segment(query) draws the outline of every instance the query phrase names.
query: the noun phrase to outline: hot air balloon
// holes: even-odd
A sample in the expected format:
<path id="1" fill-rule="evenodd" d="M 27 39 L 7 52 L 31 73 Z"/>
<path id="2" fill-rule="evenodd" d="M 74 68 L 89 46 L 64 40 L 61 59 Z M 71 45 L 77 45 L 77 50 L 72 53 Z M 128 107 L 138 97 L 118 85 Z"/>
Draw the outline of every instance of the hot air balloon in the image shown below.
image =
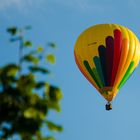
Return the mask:
<path id="1" fill-rule="evenodd" d="M 76 42 L 74 50 L 75 61 L 79 68 L 82 73 L 87 79 L 98 91 L 107 101 L 106 108 L 106 110 L 110 110 L 113 108 L 112 107 L 111 103 L 120 89 L 132 74 L 139 62 L 140 56 L 140 48 L 139 41 L 135 34 L 130 30 L 126 27 L 115 24 L 100 24 L 91 27 L 84 31 L 79 37 Z"/>

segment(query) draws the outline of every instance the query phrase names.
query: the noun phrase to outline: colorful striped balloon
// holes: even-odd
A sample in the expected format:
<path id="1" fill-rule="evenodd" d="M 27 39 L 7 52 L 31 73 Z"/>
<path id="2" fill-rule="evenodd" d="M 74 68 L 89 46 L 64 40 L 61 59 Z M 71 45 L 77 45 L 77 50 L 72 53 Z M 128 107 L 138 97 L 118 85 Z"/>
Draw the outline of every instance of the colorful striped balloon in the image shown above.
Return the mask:
<path id="1" fill-rule="evenodd" d="M 140 50 L 139 41 L 133 32 L 129 30 L 129 29 L 119 25 L 115 24 L 100 24 L 91 27 L 83 32 L 79 37 L 76 42 L 74 51 L 75 57 L 76 62 L 80 70 L 83 74 L 88 80 L 100 93 L 108 102 L 111 102 L 114 98 L 119 90 L 124 84 L 131 75 L 135 69 L 139 62 L 140 58 Z"/>

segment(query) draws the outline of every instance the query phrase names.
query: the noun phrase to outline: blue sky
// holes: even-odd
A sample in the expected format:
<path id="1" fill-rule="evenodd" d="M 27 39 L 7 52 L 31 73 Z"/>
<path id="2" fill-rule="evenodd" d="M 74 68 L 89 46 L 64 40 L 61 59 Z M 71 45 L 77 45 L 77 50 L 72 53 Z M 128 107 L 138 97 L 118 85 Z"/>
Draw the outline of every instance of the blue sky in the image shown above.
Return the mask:
<path id="1" fill-rule="evenodd" d="M 140 38 L 140 17 L 139 10 L 140 0 L 118 0 L 116 1 L 108 0 L 46 0 L 0 0 L 0 56 L 1 57 L 0 66 L 6 63 L 16 61 L 17 57 L 17 48 L 9 45 L 8 38 L 9 37 L 5 31 L 7 27 L 14 25 L 21 27 L 28 25 L 32 25 L 32 31 L 27 33 L 27 37 L 31 38 L 35 45 L 42 43 L 46 44 L 46 41 L 55 41 L 59 49 L 56 50 L 57 62 L 52 68 L 54 75 L 51 82 L 61 87 L 64 97 L 61 103 L 62 111 L 59 115 L 54 112 L 50 113 L 50 118 L 58 123 L 62 124 L 64 127 L 64 132 L 60 134 L 52 133 L 59 140 L 125 140 L 140 139 L 140 135 L 139 131 L 140 127 L 140 91 L 139 87 L 140 79 L 140 65 L 136 70 L 133 75 L 120 91 L 113 103 L 113 110 L 108 112 L 103 108 L 106 102 L 89 83 L 79 71 L 75 63 L 73 52 L 76 39 L 81 32 L 90 26 L 100 23 L 115 23 L 123 25 L 129 28 Z M 48 132 L 43 132 L 44 134 L 48 134 Z"/>

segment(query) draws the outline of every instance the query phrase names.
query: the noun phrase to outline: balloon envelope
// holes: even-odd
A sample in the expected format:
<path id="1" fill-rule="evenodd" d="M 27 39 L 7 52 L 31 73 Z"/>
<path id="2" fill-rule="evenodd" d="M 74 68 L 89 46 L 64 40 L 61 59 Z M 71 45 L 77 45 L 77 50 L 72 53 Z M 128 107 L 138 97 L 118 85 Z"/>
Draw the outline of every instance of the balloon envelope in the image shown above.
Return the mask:
<path id="1" fill-rule="evenodd" d="M 119 90 L 124 84 L 127 80 L 130 77 L 137 66 L 139 62 L 140 56 L 140 48 L 139 41 L 133 32 L 127 28 L 116 24 L 100 24 L 91 27 L 83 32 L 79 37 L 76 42 L 74 50 L 75 60 L 80 70 L 87 79 L 99 92 L 108 102 L 111 102 L 114 98 Z"/>

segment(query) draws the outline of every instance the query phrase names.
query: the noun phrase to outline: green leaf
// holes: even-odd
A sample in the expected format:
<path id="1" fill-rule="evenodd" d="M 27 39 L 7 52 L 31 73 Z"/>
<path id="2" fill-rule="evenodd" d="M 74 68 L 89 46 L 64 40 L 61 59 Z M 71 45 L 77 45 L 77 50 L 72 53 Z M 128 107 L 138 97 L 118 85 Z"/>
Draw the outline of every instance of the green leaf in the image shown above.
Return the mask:
<path id="1" fill-rule="evenodd" d="M 1 71 L 1 74 L 4 75 L 11 76 L 15 76 L 17 72 L 19 69 L 20 68 L 16 65 L 14 64 L 11 64 L 7 65 L 4 67 L 3 68 Z"/>
<path id="2" fill-rule="evenodd" d="M 38 94 L 33 94 L 29 97 L 31 97 L 30 100 L 30 104 L 34 106 L 38 101 L 39 99 L 40 101 L 40 98 Z"/>
<path id="3" fill-rule="evenodd" d="M 62 111 L 61 110 L 59 103 L 55 101 L 49 101 L 51 100 L 47 101 L 48 108 L 52 109 L 58 112 Z"/>
<path id="4" fill-rule="evenodd" d="M 28 109 L 24 111 L 24 117 L 27 118 L 39 118 L 43 120 L 45 118 L 45 114 L 44 113 L 40 111 L 35 109 L 36 108 L 31 107 L 29 108 Z"/>
<path id="5" fill-rule="evenodd" d="M 24 75 L 20 76 L 20 78 L 17 83 L 17 88 L 21 90 L 24 94 L 27 93 L 29 94 L 33 92 L 32 91 L 35 87 L 36 86 L 35 75 L 31 74 L 27 74 L 29 75 Z"/>
<path id="6" fill-rule="evenodd" d="M 48 86 L 48 88 L 46 90 L 46 96 L 47 96 L 49 100 L 47 101 L 48 107 L 57 111 L 58 112 L 60 112 L 61 111 L 59 102 L 62 98 L 62 93 L 60 89 L 56 87 L 52 86 Z"/>
<path id="7" fill-rule="evenodd" d="M 43 140 L 55 140 L 55 138 L 51 136 L 47 137 L 42 139 Z"/>
<path id="8" fill-rule="evenodd" d="M 55 56 L 52 54 L 48 54 L 46 57 L 46 61 L 52 63 L 50 64 L 54 64 L 56 60 L 55 61 Z"/>
<path id="9" fill-rule="evenodd" d="M 14 69 L 10 69 L 8 72 L 8 76 L 15 76 L 17 74 L 18 68 L 12 68 Z"/>
<path id="10" fill-rule="evenodd" d="M 35 118 L 37 113 L 35 109 L 33 108 L 28 108 L 28 109 L 24 111 L 24 117 L 27 118 Z"/>
<path id="11" fill-rule="evenodd" d="M 44 120 L 46 116 L 45 115 L 43 112 L 39 111 L 38 116 L 40 119 Z"/>
<path id="12" fill-rule="evenodd" d="M 39 82 L 37 83 L 35 88 L 38 89 L 43 88 L 41 87 L 45 87 L 46 83 L 44 82 Z"/>
<path id="13" fill-rule="evenodd" d="M 49 69 L 48 71 L 47 69 L 43 67 L 33 66 L 29 66 L 29 70 L 32 72 L 40 72 L 45 73 L 43 74 L 49 73 Z"/>
<path id="14" fill-rule="evenodd" d="M 48 46 L 52 48 L 56 48 L 57 47 L 55 43 L 51 42 L 50 43 L 49 41 Z"/>
<path id="15" fill-rule="evenodd" d="M 53 131 L 62 132 L 63 130 L 62 126 L 60 125 L 54 124 L 53 122 L 49 121 L 46 122 L 49 129 Z"/>
<path id="16" fill-rule="evenodd" d="M 12 35 L 16 35 L 18 29 L 15 27 L 11 27 L 7 29 L 7 33 L 8 32 Z"/>
<path id="17" fill-rule="evenodd" d="M 53 101 L 57 101 L 61 100 L 63 96 L 62 95 L 62 91 L 58 88 L 54 86 L 50 86 L 49 89 L 49 91 L 47 93 L 49 97 L 49 99 Z"/>
<path id="18" fill-rule="evenodd" d="M 40 45 L 37 49 L 37 52 L 40 53 L 44 51 L 44 48 L 41 46 Z"/>
<path id="19" fill-rule="evenodd" d="M 31 47 L 32 45 L 33 44 L 29 41 L 25 41 L 24 44 L 25 47 Z"/>
<path id="20" fill-rule="evenodd" d="M 33 62 L 31 63 L 38 64 L 39 62 L 39 58 L 36 57 L 30 54 L 26 55 L 22 58 L 22 61 Z"/>

